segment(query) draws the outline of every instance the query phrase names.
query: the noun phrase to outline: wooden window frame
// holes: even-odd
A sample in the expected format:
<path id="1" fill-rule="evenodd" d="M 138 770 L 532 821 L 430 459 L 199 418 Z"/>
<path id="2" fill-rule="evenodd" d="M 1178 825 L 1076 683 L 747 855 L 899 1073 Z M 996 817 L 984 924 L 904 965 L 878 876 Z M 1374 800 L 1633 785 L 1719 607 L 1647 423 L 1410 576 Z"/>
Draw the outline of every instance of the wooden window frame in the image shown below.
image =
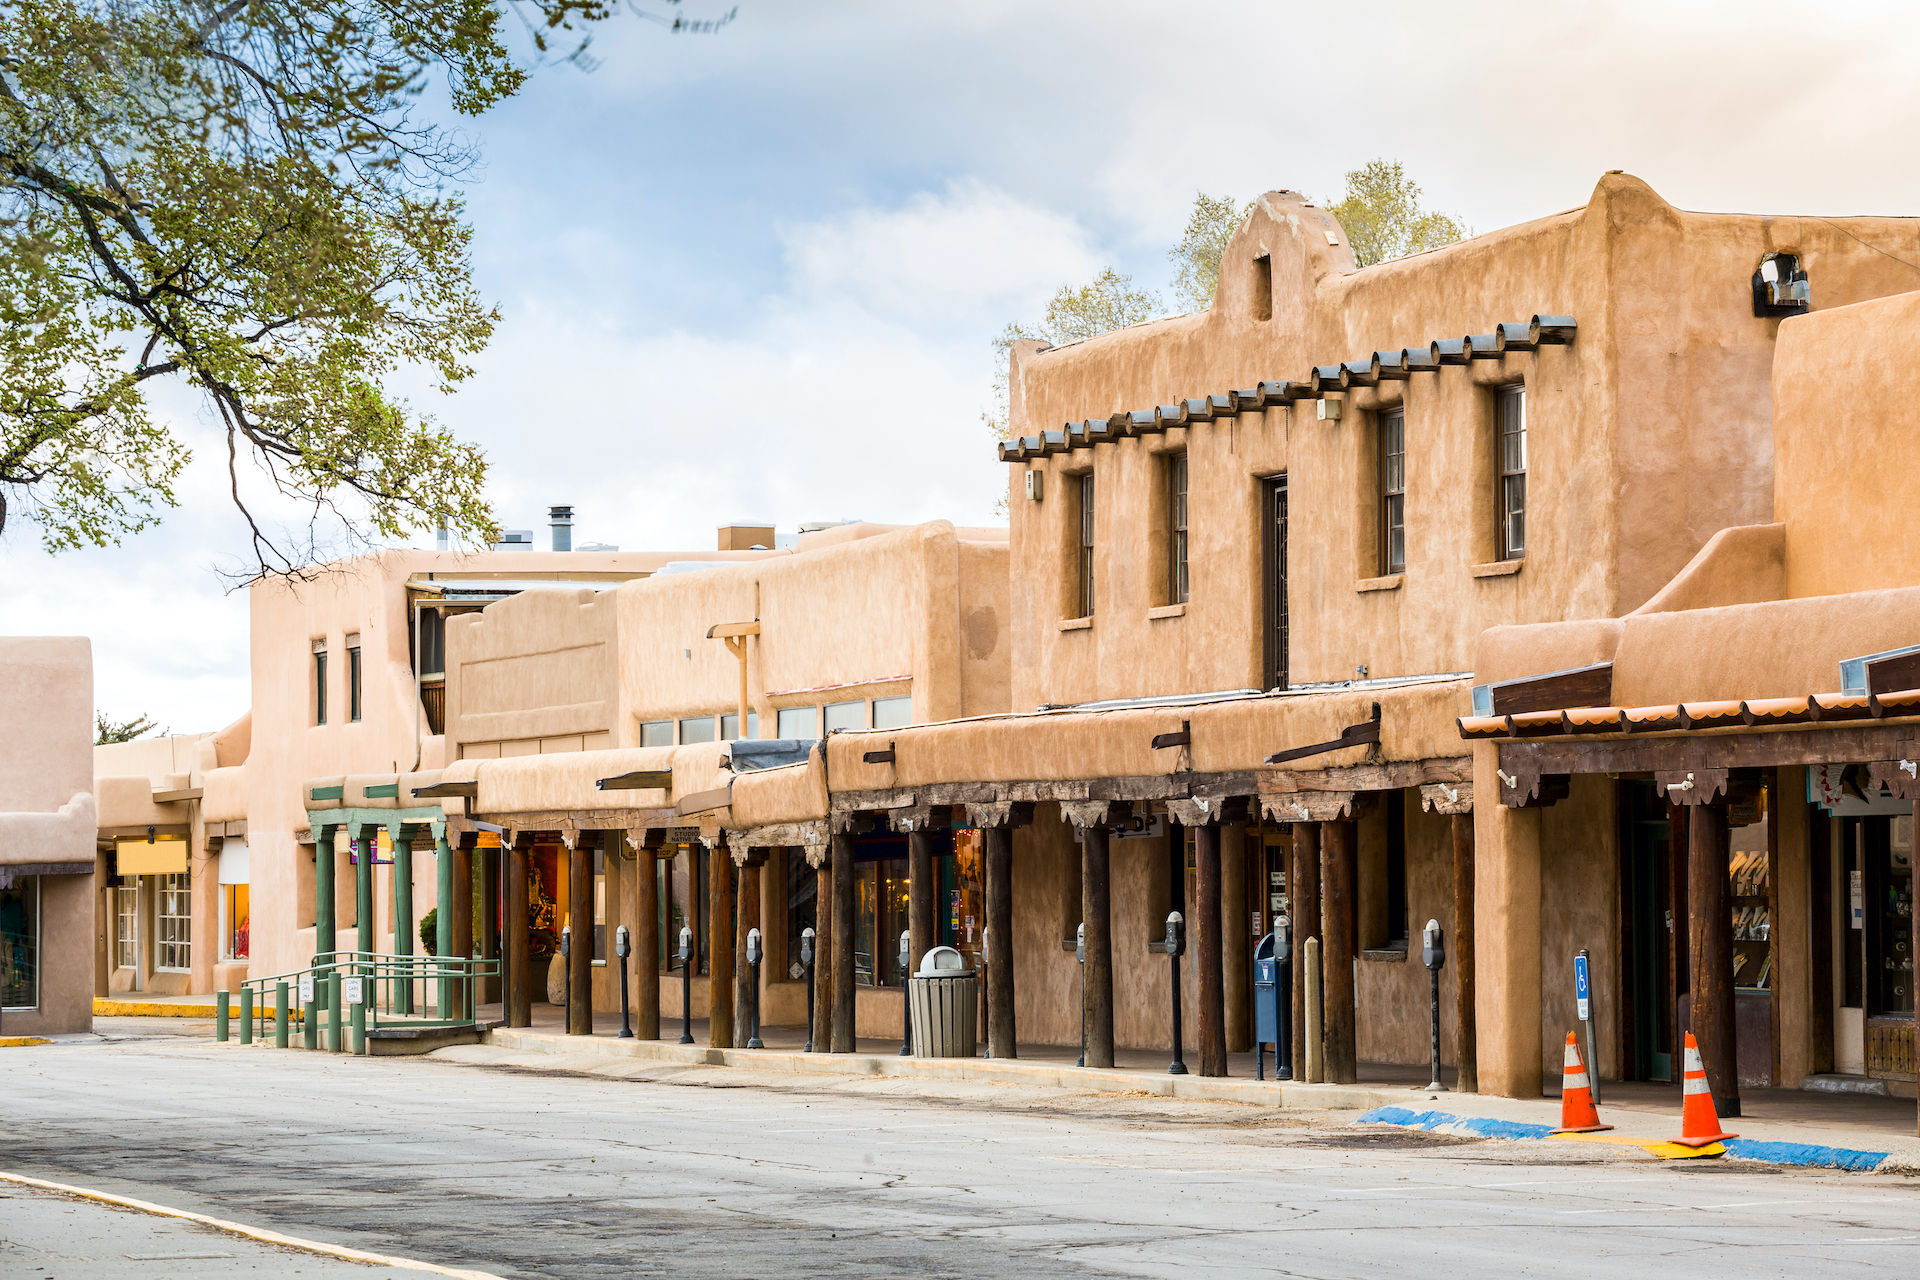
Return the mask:
<path id="1" fill-rule="evenodd" d="M 1406 478 L 1405 413 L 1403 407 L 1382 411 L 1378 416 L 1379 562 L 1378 572 L 1383 576 L 1405 573 L 1406 564 L 1405 521 Z"/>
<path id="2" fill-rule="evenodd" d="M 315 712 L 314 725 L 321 726 L 328 724 L 328 651 L 324 648 L 314 649 L 313 657 L 314 665 L 313 669 L 315 704 Z"/>
<path id="3" fill-rule="evenodd" d="M 1262 682 L 1267 688 L 1289 688 L 1289 605 L 1287 595 L 1287 545 L 1283 530 L 1287 516 L 1289 488 L 1288 477 L 1283 474 L 1266 478 L 1262 483 L 1261 513 L 1262 573 L 1263 660 L 1265 665 Z"/>
<path id="4" fill-rule="evenodd" d="M 1079 478 L 1078 490 L 1077 531 L 1078 546 L 1077 567 L 1077 617 L 1092 617 L 1095 610 L 1094 564 L 1097 499 L 1094 474 L 1090 472 Z"/>
<path id="5" fill-rule="evenodd" d="M 1169 456 L 1167 466 L 1169 490 L 1169 604 L 1186 604 L 1190 598 L 1188 504 L 1190 473 L 1187 451 L 1180 451 Z"/>
<path id="6" fill-rule="evenodd" d="M 1527 495 L 1528 470 L 1526 397 L 1524 384 L 1509 384 L 1495 389 L 1496 547 L 1500 561 L 1523 559 L 1526 553 Z M 1512 426 L 1517 406 L 1517 429 Z"/>

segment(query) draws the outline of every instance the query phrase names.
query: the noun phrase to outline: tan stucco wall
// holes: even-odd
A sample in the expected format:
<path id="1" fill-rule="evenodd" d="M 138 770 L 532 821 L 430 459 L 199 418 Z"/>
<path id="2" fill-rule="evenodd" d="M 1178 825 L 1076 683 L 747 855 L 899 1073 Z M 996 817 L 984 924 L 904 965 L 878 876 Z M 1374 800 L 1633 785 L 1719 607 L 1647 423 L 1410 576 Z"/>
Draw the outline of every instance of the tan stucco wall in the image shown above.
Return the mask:
<path id="1" fill-rule="evenodd" d="M 446 699 L 447 737 L 458 746 L 456 758 L 490 758 L 557 751 L 613 748 L 619 720 L 615 593 L 609 590 L 557 587 L 527 591 L 476 613 L 449 618 Z"/>
<path id="2" fill-rule="evenodd" d="M 1784 321 L 1772 381 L 1777 408 L 1775 434 L 1779 463 L 1775 486 L 1775 518 L 1786 524 L 1787 594 L 1797 598 L 1920 584 L 1910 529 L 1914 470 L 1920 437 L 1914 430 L 1915 406 L 1920 397 L 1920 293 L 1905 294 Z M 1875 243 L 1911 258 L 1914 232 L 1895 237 L 1906 249 L 1876 238 Z"/>
<path id="3" fill-rule="evenodd" d="M 93 691 L 90 641 L 83 637 L 0 637 L 0 813 L 54 813 L 79 794 L 92 792 Z"/>
<path id="4" fill-rule="evenodd" d="M 1016 669 L 1014 705 L 1249 686 L 1260 680 L 1258 478 L 1283 471 L 1289 476 L 1294 681 L 1346 679 L 1363 662 L 1374 676 L 1468 669 L 1478 633 L 1490 625 L 1618 615 L 1649 599 L 1720 529 L 1774 519 L 1771 364 L 1778 321 L 1753 317 L 1749 277 L 1765 251 L 1797 250 L 1811 273 L 1815 307 L 1832 308 L 1912 287 L 1912 270 L 1889 256 L 1920 239 L 1911 219 L 1824 220 L 1690 213 L 1672 208 L 1636 178 L 1606 175 L 1586 207 L 1356 272 L 1344 247 L 1327 245 L 1327 215 L 1288 192 L 1265 195 L 1224 256 L 1221 293 L 1211 310 L 1014 358 L 1014 434 L 1283 378 L 1304 379 L 1307 369 L 1547 313 L 1573 314 L 1581 327 L 1573 346 L 1447 369 L 1351 396 L 1342 422 L 1316 422 L 1310 401 L 1028 463 L 1047 473 L 1044 500 L 1033 503 L 1011 467 L 1016 642 L 1034 657 Z M 1527 384 L 1530 452 L 1529 555 L 1520 574 L 1475 578 L 1471 566 L 1493 559 L 1492 386 L 1517 380 Z M 1357 592 L 1355 582 L 1378 574 L 1374 529 L 1374 412 L 1397 402 L 1408 411 L 1407 575 L 1398 590 Z M 1190 456 L 1192 598 L 1183 617 L 1148 621 L 1146 609 L 1165 602 L 1160 454 L 1185 446 Z M 1076 509 L 1070 481 L 1091 467 L 1097 472 L 1096 615 L 1091 629 L 1066 631 Z M 1250 294 L 1256 254 L 1271 260 L 1274 319 L 1255 319 Z"/>

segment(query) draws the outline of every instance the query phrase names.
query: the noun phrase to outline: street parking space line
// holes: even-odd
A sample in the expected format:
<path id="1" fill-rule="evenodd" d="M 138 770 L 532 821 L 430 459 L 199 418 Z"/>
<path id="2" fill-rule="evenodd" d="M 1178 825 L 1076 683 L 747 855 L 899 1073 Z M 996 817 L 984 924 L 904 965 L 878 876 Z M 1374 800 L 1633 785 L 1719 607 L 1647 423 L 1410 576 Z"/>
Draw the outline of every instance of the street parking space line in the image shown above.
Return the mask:
<path id="1" fill-rule="evenodd" d="M 0 1178 L 19 1184 L 81 1197 L 157 1215 L 185 1220 L 255 1240 L 346 1260 L 455 1277 L 459 1280 L 502 1280 L 494 1274 L 470 1269 L 451 1268 L 427 1262 L 384 1255 L 306 1239 L 116 1194 L 0 1171 Z"/>

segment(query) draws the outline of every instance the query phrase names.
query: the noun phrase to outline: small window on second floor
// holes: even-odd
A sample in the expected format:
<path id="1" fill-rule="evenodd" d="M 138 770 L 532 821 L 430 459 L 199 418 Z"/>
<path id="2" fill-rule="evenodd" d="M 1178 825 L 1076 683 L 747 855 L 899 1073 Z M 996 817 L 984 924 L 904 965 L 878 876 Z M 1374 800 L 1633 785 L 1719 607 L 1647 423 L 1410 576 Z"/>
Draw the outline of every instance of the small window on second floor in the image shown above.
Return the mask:
<path id="1" fill-rule="evenodd" d="M 912 697 L 907 695 L 872 700 L 872 727 L 879 729 L 901 728 L 912 724 Z"/>
<path id="2" fill-rule="evenodd" d="M 1383 575 L 1403 574 L 1406 563 L 1405 524 L 1405 411 L 1397 409 L 1382 413 L 1379 420 L 1380 536 L 1381 551 L 1379 572 Z"/>
<path id="3" fill-rule="evenodd" d="M 674 746 L 674 722 L 670 720 L 642 722 L 640 729 L 640 746 L 645 747 Z"/>
<path id="4" fill-rule="evenodd" d="M 827 704 L 824 709 L 825 728 L 827 732 L 843 729 L 863 729 L 867 727 L 867 703 L 863 700 Z"/>
<path id="5" fill-rule="evenodd" d="M 328 655 L 324 641 L 315 641 L 313 655 L 314 720 L 315 725 L 325 725 L 328 721 Z"/>
<path id="6" fill-rule="evenodd" d="M 679 743 L 684 744 L 702 743 L 715 741 L 715 716 L 703 716 L 683 719 L 679 721 Z"/>
<path id="7" fill-rule="evenodd" d="M 362 652 L 357 633 L 348 637 L 349 687 L 349 719 L 357 723 L 363 717 L 363 675 Z"/>
<path id="8" fill-rule="evenodd" d="M 740 740 L 742 736 L 739 730 L 739 716 L 737 712 L 721 715 L 721 736 L 723 740 L 730 741 Z M 757 711 L 749 711 L 746 738 L 755 740 L 759 735 Z"/>
<path id="9" fill-rule="evenodd" d="M 1504 560 L 1524 558 L 1526 546 L 1527 486 L 1527 443 L 1524 387 L 1516 385 L 1497 389 L 1497 437 L 1499 537 L 1499 559 Z"/>
<path id="10" fill-rule="evenodd" d="M 818 708 L 812 706 L 781 708 L 777 714 L 777 733 L 779 738 L 792 740 L 813 739 L 819 737 L 818 726 Z"/>
<path id="11" fill-rule="evenodd" d="M 1077 588 L 1078 617 L 1091 617 L 1094 612 L 1094 545 L 1095 517 L 1095 478 L 1091 473 L 1080 478 L 1079 488 L 1080 504 L 1078 525 Z"/>
<path id="12" fill-rule="evenodd" d="M 1188 550 L 1188 453 L 1180 452 L 1169 459 L 1170 565 L 1169 602 L 1173 604 L 1187 603 L 1189 596 Z"/>

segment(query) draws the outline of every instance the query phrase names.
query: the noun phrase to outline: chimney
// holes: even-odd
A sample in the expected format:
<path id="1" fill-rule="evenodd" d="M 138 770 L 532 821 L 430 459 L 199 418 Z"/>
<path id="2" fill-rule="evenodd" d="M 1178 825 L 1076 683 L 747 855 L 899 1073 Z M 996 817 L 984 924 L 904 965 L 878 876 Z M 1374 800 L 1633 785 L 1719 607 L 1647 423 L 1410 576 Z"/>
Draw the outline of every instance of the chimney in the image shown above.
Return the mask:
<path id="1" fill-rule="evenodd" d="M 436 551 L 444 552 L 449 550 L 450 534 L 446 520 L 442 519 L 438 527 L 435 538 L 435 547 Z"/>
<path id="2" fill-rule="evenodd" d="M 550 507 L 549 514 L 552 537 L 552 550 L 559 552 L 571 551 L 572 509 L 571 505 L 558 505 Z"/>

